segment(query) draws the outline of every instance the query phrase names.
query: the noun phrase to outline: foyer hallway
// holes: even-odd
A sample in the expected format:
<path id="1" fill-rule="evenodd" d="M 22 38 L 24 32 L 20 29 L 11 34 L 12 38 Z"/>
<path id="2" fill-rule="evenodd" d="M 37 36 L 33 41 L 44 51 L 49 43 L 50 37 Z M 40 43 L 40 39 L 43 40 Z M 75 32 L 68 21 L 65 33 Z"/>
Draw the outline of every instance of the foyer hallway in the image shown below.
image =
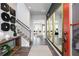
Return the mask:
<path id="1" fill-rule="evenodd" d="M 6 56 L 4 55 L 11 56 L 66 56 L 75 55 L 79 55 L 79 25 L 78 27 L 79 23 L 79 15 L 78 17 L 79 13 L 78 14 L 79 10 L 79 4 L 75 4 L 74 2 L 74 4 L 64 3 L 1 3 L 0 6 L 1 6 L 0 13 L 1 14 L 0 21 L 1 28 L 0 31 L 0 56 Z M 72 18 L 71 16 L 72 14 Z"/>
<path id="2" fill-rule="evenodd" d="M 38 36 L 35 36 L 32 42 L 32 46 L 30 48 L 26 47 L 27 48 L 23 47 L 14 54 L 14 56 L 53 56 L 52 51 L 49 47 L 46 41 L 43 37 L 42 35 Z"/>

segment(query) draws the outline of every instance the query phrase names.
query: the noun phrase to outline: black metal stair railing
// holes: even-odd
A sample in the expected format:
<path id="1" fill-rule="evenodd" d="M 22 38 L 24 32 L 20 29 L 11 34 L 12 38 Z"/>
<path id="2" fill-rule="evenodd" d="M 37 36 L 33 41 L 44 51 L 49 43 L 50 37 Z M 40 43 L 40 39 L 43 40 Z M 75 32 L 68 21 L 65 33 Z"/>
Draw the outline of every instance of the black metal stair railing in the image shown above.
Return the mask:
<path id="1" fill-rule="evenodd" d="M 22 22 L 18 19 L 17 18 L 16 22 L 29 31 L 31 31 L 29 27 L 27 26 Z"/>
<path id="2" fill-rule="evenodd" d="M 18 19 L 17 18 L 16 23 L 17 23 L 24 29 L 30 33 L 30 36 L 29 36 L 31 40 L 31 29 L 21 21 Z M 20 30 L 22 30 L 21 28 Z M 24 33 L 26 33 L 25 31 Z M 28 34 L 27 33 L 27 35 L 28 35 Z"/>

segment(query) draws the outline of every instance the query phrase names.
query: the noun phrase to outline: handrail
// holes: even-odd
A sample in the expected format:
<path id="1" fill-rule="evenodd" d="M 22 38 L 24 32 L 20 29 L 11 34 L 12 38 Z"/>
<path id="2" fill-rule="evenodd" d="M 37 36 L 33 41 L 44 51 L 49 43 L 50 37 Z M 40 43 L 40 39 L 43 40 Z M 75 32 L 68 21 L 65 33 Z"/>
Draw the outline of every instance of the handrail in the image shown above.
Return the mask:
<path id="1" fill-rule="evenodd" d="M 4 40 L 0 41 L 0 45 L 2 45 L 6 43 L 12 41 L 17 39 L 15 38 L 20 38 L 22 36 L 15 36 L 17 37 L 12 37 L 8 39 L 10 40 L 2 39 Z"/>
<path id="2" fill-rule="evenodd" d="M 70 24 L 70 26 L 74 26 L 79 25 L 79 22 L 72 24 Z"/>
<path id="3" fill-rule="evenodd" d="M 27 26 L 22 22 L 18 19 L 17 18 L 16 22 L 26 29 L 31 32 L 30 28 Z"/>

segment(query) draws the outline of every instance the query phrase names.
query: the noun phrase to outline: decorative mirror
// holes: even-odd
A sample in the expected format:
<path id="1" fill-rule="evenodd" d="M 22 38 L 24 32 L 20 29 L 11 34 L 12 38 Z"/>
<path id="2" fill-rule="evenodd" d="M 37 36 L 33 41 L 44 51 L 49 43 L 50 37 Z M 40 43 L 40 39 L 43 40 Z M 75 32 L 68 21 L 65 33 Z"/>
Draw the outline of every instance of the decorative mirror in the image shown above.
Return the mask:
<path id="1" fill-rule="evenodd" d="M 13 24 L 11 24 L 11 30 L 14 31 L 16 30 L 16 26 Z"/>
<path id="2" fill-rule="evenodd" d="M 15 23 L 15 17 L 11 16 L 10 22 L 13 23 Z"/>
<path id="3" fill-rule="evenodd" d="M 15 10 L 10 7 L 10 14 L 14 16 L 15 16 Z"/>
<path id="4" fill-rule="evenodd" d="M 9 10 L 9 5 L 6 3 L 1 3 L 1 9 L 4 11 L 8 12 Z"/>
<path id="5" fill-rule="evenodd" d="M 9 31 L 10 27 L 9 23 L 2 23 L 1 26 L 1 30 L 4 31 Z"/>
<path id="6" fill-rule="evenodd" d="M 9 14 L 5 13 L 7 12 L 2 12 L 4 13 L 1 13 L 1 17 L 3 21 L 9 22 L 10 18 Z"/>

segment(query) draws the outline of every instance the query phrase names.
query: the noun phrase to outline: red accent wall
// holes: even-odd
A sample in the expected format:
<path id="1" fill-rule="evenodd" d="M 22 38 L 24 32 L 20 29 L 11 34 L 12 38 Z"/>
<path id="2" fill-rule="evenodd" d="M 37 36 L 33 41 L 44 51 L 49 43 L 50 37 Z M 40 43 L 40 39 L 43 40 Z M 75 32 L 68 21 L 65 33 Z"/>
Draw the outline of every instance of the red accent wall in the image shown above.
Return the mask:
<path id="1" fill-rule="evenodd" d="M 69 13 L 69 3 L 64 3 L 63 8 L 63 12 L 64 12 L 63 16 L 64 20 L 64 33 L 68 33 L 66 35 L 66 41 L 64 43 L 64 47 L 65 49 L 64 54 L 65 56 L 69 56 L 70 54 L 70 26 Z"/>

